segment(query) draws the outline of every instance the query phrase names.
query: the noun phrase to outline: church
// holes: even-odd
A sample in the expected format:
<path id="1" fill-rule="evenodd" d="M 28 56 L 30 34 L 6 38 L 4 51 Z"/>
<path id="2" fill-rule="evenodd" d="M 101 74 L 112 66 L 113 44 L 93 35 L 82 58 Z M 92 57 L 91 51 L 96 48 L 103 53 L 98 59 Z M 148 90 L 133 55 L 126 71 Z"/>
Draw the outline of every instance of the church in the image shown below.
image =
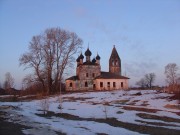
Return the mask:
<path id="1" fill-rule="evenodd" d="M 112 50 L 111 57 L 110 55 L 109 62 L 109 72 L 107 72 L 101 71 L 100 57 L 97 53 L 97 56 L 91 60 L 91 56 L 92 54 L 89 48 L 89 46 L 84 55 L 81 53 L 79 57 L 77 59 L 76 75 L 66 79 L 66 91 L 79 91 L 98 90 L 117 90 L 128 89 L 128 77 L 122 76 L 121 69 L 121 60 L 115 47 L 115 45 Z"/>

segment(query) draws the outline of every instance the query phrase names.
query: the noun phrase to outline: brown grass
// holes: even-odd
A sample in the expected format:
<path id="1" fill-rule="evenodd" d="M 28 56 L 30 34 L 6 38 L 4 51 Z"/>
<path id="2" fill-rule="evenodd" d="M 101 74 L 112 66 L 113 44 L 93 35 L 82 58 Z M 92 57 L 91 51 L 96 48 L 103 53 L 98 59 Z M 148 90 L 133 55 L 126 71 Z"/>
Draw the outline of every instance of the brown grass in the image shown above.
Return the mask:
<path id="1" fill-rule="evenodd" d="M 166 122 L 173 122 L 180 123 L 180 119 L 167 117 L 168 116 L 160 116 L 148 114 L 142 113 L 137 113 L 138 114 L 135 114 L 141 118 L 145 119 L 149 119 L 158 120 Z"/>
<path id="2" fill-rule="evenodd" d="M 153 109 L 145 108 L 137 107 L 127 106 L 123 106 L 123 109 L 133 111 L 139 111 L 144 112 L 157 113 L 155 112 L 159 111 L 161 110 Z"/>
<path id="3" fill-rule="evenodd" d="M 133 100 L 133 101 L 127 104 L 128 105 L 134 105 L 141 100 Z"/>
<path id="4" fill-rule="evenodd" d="M 179 104 L 177 105 L 172 105 L 168 104 L 164 106 L 165 108 L 172 109 L 180 110 L 180 105 Z"/>
<path id="5" fill-rule="evenodd" d="M 168 124 L 160 122 L 150 122 L 139 120 L 135 120 L 136 122 L 140 122 L 140 123 L 153 125 L 158 126 L 166 126 L 179 127 L 177 125 L 173 124 Z"/>
<path id="6" fill-rule="evenodd" d="M 94 97 L 84 97 L 86 98 L 82 97 L 76 97 L 78 98 L 74 97 L 63 97 L 63 101 L 73 102 L 80 101 L 85 101 L 89 99 L 92 99 Z"/>
<path id="7" fill-rule="evenodd" d="M 116 104 L 123 104 L 123 105 L 127 103 L 129 100 L 114 100 L 113 103 Z"/>

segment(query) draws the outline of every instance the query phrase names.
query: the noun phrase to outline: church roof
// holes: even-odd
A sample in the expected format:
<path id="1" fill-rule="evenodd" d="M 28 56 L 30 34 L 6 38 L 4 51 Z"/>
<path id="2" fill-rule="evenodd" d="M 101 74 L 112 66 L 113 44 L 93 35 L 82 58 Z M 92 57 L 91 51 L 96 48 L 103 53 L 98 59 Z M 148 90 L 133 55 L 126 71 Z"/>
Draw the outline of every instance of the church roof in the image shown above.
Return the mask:
<path id="1" fill-rule="evenodd" d="M 80 62 L 80 56 L 75 60 L 78 62 Z"/>
<path id="2" fill-rule="evenodd" d="M 100 60 L 100 57 L 97 53 L 96 59 L 99 60 Z"/>
<path id="3" fill-rule="evenodd" d="M 92 54 L 90 50 L 88 49 L 90 48 L 88 48 L 85 53 L 85 56 L 91 56 Z"/>
<path id="4" fill-rule="evenodd" d="M 66 79 L 67 80 L 75 80 L 73 81 L 78 80 L 79 80 L 79 77 L 77 76 L 73 76 Z"/>
<path id="5" fill-rule="evenodd" d="M 108 72 L 101 72 L 101 75 L 95 78 L 96 79 L 130 79 L 130 78 L 123 76 L 112 73 Z"/>
<path id="6" fill-rule="evenodd" d="M 101 75 L 96 77 L 95 79 L 130 79 L 130 78 L 123 76 L 108 72 L 101 72 Z M 68 80 L 73 80 L 74 81 L 79 80 L 79 77 L 77 76 L 72 76 L 72 77 L 65 79 Z"/>
<path id="7" fill-rule="evenodd" d="M 116 49 L 114 45 L 110 58 L 111 59 L 116 59 L 116 58 L 120 59 L 120 58 Z"/>
<path id="8" fill-rule="evenodd" d="M 100 65 L 95 62 L 97 61 L 92 60 L 92 63 L 91 61 L 85 62 L 82 64 L 77 65 L 77 66 L 90 65 L 98 66 Z"/>
<path id="9" fill-rule="evenodd" d="M 84 62 L 83 65 L 99 65 L 97 63 L 91 62 Z"/>
<path id="10" fill-rule="evenodd" d="M 96 59 L 94 58 L 93 57 L 92 63 L 96 63 Z"/>
<path id="11" fill-rule="evenodd" d="M 79 55 L 80 59 L 84 59 L 84 56 L 82 54 L 82 52 L 80 56 Z"/>

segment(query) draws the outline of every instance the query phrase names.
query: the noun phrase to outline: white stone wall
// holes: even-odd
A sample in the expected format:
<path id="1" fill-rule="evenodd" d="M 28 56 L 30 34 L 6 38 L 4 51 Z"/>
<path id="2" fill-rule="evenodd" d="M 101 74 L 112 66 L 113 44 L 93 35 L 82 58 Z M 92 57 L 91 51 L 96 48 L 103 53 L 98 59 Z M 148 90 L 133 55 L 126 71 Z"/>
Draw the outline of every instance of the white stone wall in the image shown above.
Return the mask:
<path id="1" fill-rule="evenodd" d="M 119 90 L 124 89 L 124 90 L 128 89 L 128 79 L 98 79 L 93 82 L 96 84 L 96 90 Z M 100 82 L 103 82 L 103 87 L 100 87 Z M 116 86 L 117 87 L 113 87 L 113 82 L 115 82 Z M 110 87 L 108 87 L 108 82 L 110 82 Z M 123 83 L 123 87 L 121 87 L 121 83 Z"/>
<path id="2" fill-rule="evenodd" d="M 66 80 L 66 90 L 69 91 L 76 91 L 76 90 L 80 91 L 83 90 L 81 91 L 96 90 L 124 90 L 128 89 L 128 79 L 97 79 L 93 81 L 94 80 L 89 80 L 85 79 L 87 80 L 79 80 L 75 81 L 71 80 Z M 103 84 L 103 87 L 100 87 L 100 82 L 104 83 Z M 88 86 L 88 87 L 85 86 L 85 82 L 87 82 Z M 113 87 L 113 82 L 115 82 L 115 87 Z M 72 87 L 70 87 L 70 83 L 72 83 Z M 110 85 L 108 87 L 108 83 L 109 81 Z M 93 86 L 95 83 L 95 89 Z M 121 82 L 122 84 L 123 82 L 123 88 L 122 86 Z"/>

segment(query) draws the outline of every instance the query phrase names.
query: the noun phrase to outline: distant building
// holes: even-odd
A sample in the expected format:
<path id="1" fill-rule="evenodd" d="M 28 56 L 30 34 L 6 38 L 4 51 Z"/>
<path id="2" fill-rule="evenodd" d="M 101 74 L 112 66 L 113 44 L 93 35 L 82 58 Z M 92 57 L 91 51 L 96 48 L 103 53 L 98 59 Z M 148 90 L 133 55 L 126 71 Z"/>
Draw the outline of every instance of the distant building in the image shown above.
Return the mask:
<path id="1" fill-rule="evenodd" d="M 77 65 L 76 72 L 76 76 L 73 76 L 67 79 L 66 80 L 66 90 L 69 91 L 78 91 L 85 90 L 83 91 L 94 90 L 111 90 L 128 89 L 128 79 L 130 78 L 121 75 L 121 60 L 115 47 L 114 45 L 109 61 L 109 72 L 105 72 L 101 71 L 100 58 L 101 57 L 97 54 L 96 58 L 93 58 L 91 62 L 91 56 L 92 54 L 88 47 L 87 51 L 86 49 L 85 55 L 86 59 L 84 63 L 83 61 L 84 57 L 82 53 L 80 55 L 77 59 Z"/>

